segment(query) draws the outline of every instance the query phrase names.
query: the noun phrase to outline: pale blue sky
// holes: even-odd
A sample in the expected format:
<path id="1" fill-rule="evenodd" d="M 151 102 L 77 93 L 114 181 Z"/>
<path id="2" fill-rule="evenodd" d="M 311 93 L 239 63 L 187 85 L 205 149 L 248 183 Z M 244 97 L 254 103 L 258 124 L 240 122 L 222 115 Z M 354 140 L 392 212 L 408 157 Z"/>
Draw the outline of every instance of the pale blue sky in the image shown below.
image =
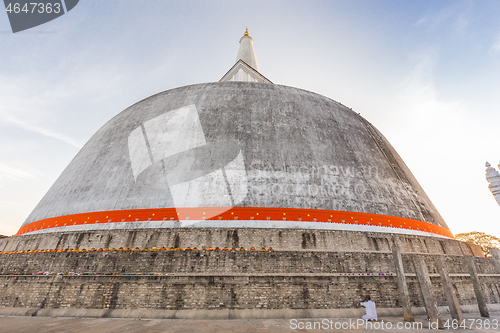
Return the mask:
<path id="1" fill-rule="evenodd" d="M 411 169 L 454 233 L 476 230 L 500 235 L 500 209 L 488 189 L 483 173 L 486 159 L 495 166 L 500 160 L 498 134 L 500 122 L 500 1 L 189 1 L 114 1 L 82 0 L 71 12 L 53 21 L 21 33 L 11 34 L 6 12 L 0 13 L 0 234 L 14 234 L 30 212 L 84 143 L 108 120 L 130 105 L 157 92 L 189 84 L 218 81 L 234 63 L 239 40 L 247 26 L 252 36 L 261 72 L 273 82 L 317 92 L 353 108 L 384 133 Z"/>

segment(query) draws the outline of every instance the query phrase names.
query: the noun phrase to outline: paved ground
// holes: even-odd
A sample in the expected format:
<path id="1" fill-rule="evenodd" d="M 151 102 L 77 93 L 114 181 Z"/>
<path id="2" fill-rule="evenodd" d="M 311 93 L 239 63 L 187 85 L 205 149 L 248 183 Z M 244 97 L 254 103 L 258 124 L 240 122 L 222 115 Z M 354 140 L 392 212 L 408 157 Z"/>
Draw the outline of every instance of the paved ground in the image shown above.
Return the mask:
<path id="1" fill-rule="evenodd" d="M 61 318 L 39 317 L 16 317 L 0 316 L 0 332 L 38 332 L 83 332 L 87 333 L 128 332 L 155 333 L 159 332 L 200 333 L 233 333 L 253 332 L 257 333 L 278 332 L 383 332 L 437 332 L 428 328 L 428 323 L 425 316 L 416 316 L 416 322 L 421 323 L 423 328 L 405 329 L 396 329 L 397 323 L 405 324 L 401 318 L 382 318 L 378 325 L 383 325 L 383 327 L 369 329 L 363 325 L 356 326 L 356 319 L 350 319 L 336 319 L 328 320 L 319 319 L 297 320 L 298 321 L 280 319 L 244 320 L 215 320 L 211 321 L 203 320 L 155 320 L 121 319 Z M 467 321 L 467 329 L 460 328 L 456 331 L 473 332 L 500 332 L 500 312 L 491 313 L 491 318 L 482 318 L 477 314 L 465 314 Z M 489 324 L 489 329 L 483 328 Z M 445 316 L 444 321 L 450 318 Z M 472 329 L 468 328 L 472 323 Z M 316 329 L 313 327 L 316 322 Z"/>

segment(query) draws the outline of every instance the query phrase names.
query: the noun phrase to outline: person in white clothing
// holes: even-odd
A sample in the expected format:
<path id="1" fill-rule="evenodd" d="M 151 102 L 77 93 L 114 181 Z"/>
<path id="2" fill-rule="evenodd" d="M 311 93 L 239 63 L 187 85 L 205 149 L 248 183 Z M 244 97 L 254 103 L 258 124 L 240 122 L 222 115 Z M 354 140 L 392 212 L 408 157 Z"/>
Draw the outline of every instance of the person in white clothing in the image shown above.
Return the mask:
<path id="1" fill-rule="evenodd" d="M 377 316 L 375 303 L 370 300 L 370 296 L 368 295 L 367 295 L 364 300 L 364 301 L 359 304 L 364 307 L 365 307 L 366 311 L 366 315 L 363 315 L 362 318 L 363 320 L 372 321 L 377 321 Z"/>

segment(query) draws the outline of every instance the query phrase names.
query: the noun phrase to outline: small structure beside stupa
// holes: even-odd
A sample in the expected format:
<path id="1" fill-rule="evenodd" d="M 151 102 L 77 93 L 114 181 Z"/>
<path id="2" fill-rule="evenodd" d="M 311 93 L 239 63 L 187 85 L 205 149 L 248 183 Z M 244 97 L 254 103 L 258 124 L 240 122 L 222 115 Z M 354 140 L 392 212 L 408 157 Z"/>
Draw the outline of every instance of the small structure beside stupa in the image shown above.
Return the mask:
<path id="1" fill-rule="evenodd" d="M 492 167 L 490 163 L 486 162 L 485 167 L 486 165 L 486 178 L 489 184 L 489 188 L 496 200 L 499 205 L 500 205 L 500 172 L 498 171 L 493 167 Z M 499 167 L 500 169 L 500 164 Z"/>

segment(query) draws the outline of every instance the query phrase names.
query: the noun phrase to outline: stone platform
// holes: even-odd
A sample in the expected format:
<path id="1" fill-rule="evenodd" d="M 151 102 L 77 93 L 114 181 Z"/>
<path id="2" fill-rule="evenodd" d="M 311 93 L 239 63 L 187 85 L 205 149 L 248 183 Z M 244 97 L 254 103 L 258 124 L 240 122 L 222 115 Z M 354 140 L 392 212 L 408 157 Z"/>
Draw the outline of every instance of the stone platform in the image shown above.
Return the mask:
<path id="1" fill-rule="evenodd" d="M 86 333 L 137 332 L 161 333 L 159 332 L 180 333 L 192 332 L 201 333 L 247 333 L 320 332 L 374 332 L 371 328 L 363 324 L 349 328 L 349 319 L 356 321 L 359 317 L 350 316 L 338 318 L 327 317 L 320 319 L 297 319 L 297 321 L 286 319 L 220 320 L 215 319 L 209 320 L 196 320 L 188 319 L 182 320 L 148 319 L 98 318 L 80 317 L 60 318 L 38 316 L 34 317 L 17 317 L 0 315 L 0 332 L 32 333 L 35 326 L 38 331 L 50 333 L 71 331 L 75 333 L 82 332 Z M 426 315 L 415 316 L 415 323 L 404 323 L 400 316 L 383 316 L 384 327 L 391 326 L 391 329 L 377 329 L 376 332 L 436 332 L 436 329 L 429 329 Z M 481 318 L 477 312 L 468 313 L 464 310 L 467 326 L 473 323 L 468 332 L 498 332 L 498 328 L 492 328 L 500 319 L 500 312 L 492 312 L 490 318 Z M 327 319 L 328 326 L 321 328 L 322 319 Z M 398 325 L 409 325 L 408 328 L 396 329 Z M 450 315 L 444 315 L 443 320 L 451 320 Z M 484 328 L 486 322 L 490 328 Z"/>
<path id="2" fill-rule="evenodd" d="M 380 308 L 401 308 L 401 303 L 392 253 L 378 252 L 276 251 L 272 252 L 250 251 L 179 251 L 52 253 L 5 254 L 0 256 L 0 302 L 5 307 L 77 309 L 148 309 L 181 311 L 190 310 L 253 310 L 252 318 L 261 318 L 266 310 L 322 310 L 355 308 L 365 294 L 370 294 Z M 438 255 L 406 253 L 402 255 L 412 305 L 416 307 L 425 306 L 411 258 L 416 255 L 424 258 L 432 284 L 432 290 L 439 306 L 446 306 L 446 301 L 435 261 Z M 445 264 L 461 305 L 475 305 L 476 301 L 472 279 L 464 256 L 442 255 L 445 259 Z M 478 276 L 487 304 L 500 303 L 500 274 L 491 258 L 473 257 Z M 38 272 L 44 272 L 61 275 L 33 275 Z M 71 272 L 88 275 L 62 275 Z"/>
<path id="3" fill-rule="evenodd" d="M 126 316 L 138 309 L 153 311 L 170 311 L 167 318 L 191 316 L 194 312 L 201 319 L 220 315 L 224 318 L 239 318 L 244 314 L 253 318 L 264 318 L 272 310 L 276 316 L 322 317 L 334 310 L 355 308 L 365 295 L 369 293 L 379 308 L 401 309 L 403 304 L 398 287 L 399 282 L 395 262 L 400 262 L 404 271 L 410 304 L 414 307 L 423 307 L 431 293 L 437 306 L 446 306 L 448 302 L 438 264 L 442 260 L 449 279 L 448 287 L 453 288 L 460 306 L 473 306 L 500 303 L 500 271 L 497 259 L 477 256 L 483 252 L 476 246 L 447 238 L 346 231 L 255 229 L 209 229 L 205 230 L 184 228 L 177 230 L 158 230 L 86 231 L 75 234 L 58 233 L 20 236 L 0 240 L 0 250 L 20 250 L 107 247 L 200 247 L 198 251 L 124 251 L 13 253 L 0 255 L 0 305 L 5 308 L 34 309 L 45 311 L 83 310 L 108 311 Z M 203 249 L 206 245 L 214 247 L 245 247 L 247 251 L 207 251 Z M 422 291 L 419 274 L 429 278 L 430 291 Z M 251 246 L 259 248 L 273 246 L 277 251 L 248 251 Z M 400 248 L 402 253 L 400 261 L 393 253 L 393 248 Z M 424 268 L 416 264 L 415 258 L 423 260 Z M 477 302 L 478 292 L 482 295 Z"/>

